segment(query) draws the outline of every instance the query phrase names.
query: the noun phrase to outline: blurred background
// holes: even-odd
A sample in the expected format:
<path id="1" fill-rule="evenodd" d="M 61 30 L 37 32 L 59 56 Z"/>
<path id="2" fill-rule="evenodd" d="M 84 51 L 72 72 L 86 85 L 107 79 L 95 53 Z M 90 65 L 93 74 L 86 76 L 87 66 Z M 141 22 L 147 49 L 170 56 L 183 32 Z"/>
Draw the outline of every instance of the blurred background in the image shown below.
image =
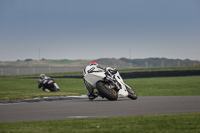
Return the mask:
<path id="1" fill-rule="evenodd" d="M 79 71 L 92 60 L 100 61 L 104 65 L 115 66 L 119 68 L 158 67 L 183 66 L 195 66 L 199 64 L 200 56 L 199 52 L 200 46 L 200 1 L 198 0 L 137 0 L 48 0 L 0 0 L 0 69 L 1 75 L 6 73 L 6 69 L 15 67 L 12 73 L 18 74 L 25 70 L 21 70 L 18 68 L 30 68 L 31 73 L 41 72 L 34 67 L 45 67 L 47 72 L 53 72 L 53 67 L 61 67 L 62 71 Z"/>

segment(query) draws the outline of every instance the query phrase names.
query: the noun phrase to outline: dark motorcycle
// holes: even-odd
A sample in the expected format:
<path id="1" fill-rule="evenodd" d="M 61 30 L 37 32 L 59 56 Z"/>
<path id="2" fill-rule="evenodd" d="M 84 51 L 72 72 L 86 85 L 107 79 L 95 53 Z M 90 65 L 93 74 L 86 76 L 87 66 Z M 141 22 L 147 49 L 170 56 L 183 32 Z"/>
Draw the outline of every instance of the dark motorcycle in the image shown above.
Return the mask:
<path id="1" fill-rule="evenodd" d="M 43 91 L 47 91 L 44 89 L 47 89 L 51 92 L 59 92 L 60 90 L 57 84 L 54 80 L 55 79 L 49 78 L 51 79 L 45 79 L 45 81 L 43 83 Z"/>

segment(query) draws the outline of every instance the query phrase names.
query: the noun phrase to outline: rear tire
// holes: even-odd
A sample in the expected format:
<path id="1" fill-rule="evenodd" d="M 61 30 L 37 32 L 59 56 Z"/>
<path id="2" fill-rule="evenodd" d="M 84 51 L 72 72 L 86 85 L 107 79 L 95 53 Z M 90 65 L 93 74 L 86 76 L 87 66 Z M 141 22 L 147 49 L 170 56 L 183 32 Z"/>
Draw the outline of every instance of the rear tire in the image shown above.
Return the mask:
<path id="1" fill-rule="evenodd" d="M 105 86 L 106 83 L 102 81 L 98 81 L 100 82 L 97 82 L 96 86 L 98 91 L 100 94 L 101 95 L 108 99 L 109 100 L 117 100 L 118 98 L 118 92 L 114 89 L 110 89 Z"/>

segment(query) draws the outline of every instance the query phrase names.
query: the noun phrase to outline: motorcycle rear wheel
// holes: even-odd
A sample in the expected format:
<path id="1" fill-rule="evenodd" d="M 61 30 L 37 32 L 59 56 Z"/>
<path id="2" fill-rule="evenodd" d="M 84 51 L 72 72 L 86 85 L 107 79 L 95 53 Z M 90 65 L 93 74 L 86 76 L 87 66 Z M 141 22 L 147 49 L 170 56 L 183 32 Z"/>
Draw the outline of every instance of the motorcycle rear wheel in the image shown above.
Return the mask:
<path id="1" fill-rule="evenodd" d="M 137 99 L 137 95 L 135 91 L 131 88 L 128 86 L 126 86 L 126 88 L 129 94 L 128 93 L 128 98 L 133 99 L 131 100 L 136 100 Z"/>
<path id="2" fill-rule="evenodd" d="M 114 89 L 107 88 L 105 85 L 106 85 L 106 83 L 102 81 L 98 81 L 100 82 L 97 82 L 96 86 L 99 93 L 109 100 L 117 100 L 118 98 L 118 92 Z"/>

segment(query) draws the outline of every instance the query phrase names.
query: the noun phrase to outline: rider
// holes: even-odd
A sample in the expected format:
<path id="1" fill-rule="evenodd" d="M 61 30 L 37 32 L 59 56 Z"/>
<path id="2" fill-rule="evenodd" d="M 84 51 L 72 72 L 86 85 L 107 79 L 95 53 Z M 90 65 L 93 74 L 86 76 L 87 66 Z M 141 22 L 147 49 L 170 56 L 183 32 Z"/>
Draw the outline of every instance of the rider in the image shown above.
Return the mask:
<path id="1" fill-rule="evenodd" d="M 113 74 L 114 74 L 118 71 L 115 69 L 113 69 L 109 67 L 104 67 L 100 65 L 96 62 L 91 62 L 88 66 L 87 65 L 83 71 L 83 73 L 84 77 L 87 73 L 98 72 L 107 72 L 107 71 Z M 98 97 L 98 93 L 96 92 L 94 92 L 94 90 L 95 88 L 91 85 L 84 79 L 84 83 L 86 87 L 88 98 L 91 100 L 96 99 L 94 98 Z"/>
<path id="2" fill-rule="evenodd" d="M 38 82 L 38 88 L 42 88 L 44 90 L 42 91 L 50 92 L 51 90 L 45 87 L 47 86 L 45 84 L 51 79 L 53 78 L 48 77 L 44 74 L 40 74 L 40 76 Z M 55 82 L 56 87 L 56 89 L 57 87 L 59 92 L 59 88 Z"/>

